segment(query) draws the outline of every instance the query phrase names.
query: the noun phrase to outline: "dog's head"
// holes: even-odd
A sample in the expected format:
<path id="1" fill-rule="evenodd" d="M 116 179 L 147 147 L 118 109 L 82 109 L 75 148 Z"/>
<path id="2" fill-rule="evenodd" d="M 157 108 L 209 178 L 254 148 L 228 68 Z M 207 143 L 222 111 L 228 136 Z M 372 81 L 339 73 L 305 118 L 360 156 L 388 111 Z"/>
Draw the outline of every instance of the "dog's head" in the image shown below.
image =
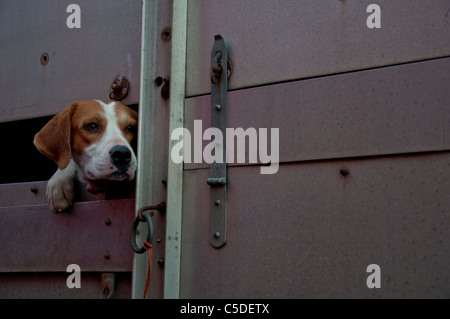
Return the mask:
<path id="1" fill-rule="evenodd" d="M 103 102 L 95 100 L 82 102 L 78 102 L 65 109 L 50 120 L 42 130 L 35 135 L 34 144 L 40 152 L 54 160 L 61 170 L 67 166 L 72 158 L 77 165 L 82 178 L 87 181 L 102 180 L 133 180 L 136 170 L 136 157 L 131 145 L 137 130 L 138 116 L 136 112 L 120 102 Z"/>

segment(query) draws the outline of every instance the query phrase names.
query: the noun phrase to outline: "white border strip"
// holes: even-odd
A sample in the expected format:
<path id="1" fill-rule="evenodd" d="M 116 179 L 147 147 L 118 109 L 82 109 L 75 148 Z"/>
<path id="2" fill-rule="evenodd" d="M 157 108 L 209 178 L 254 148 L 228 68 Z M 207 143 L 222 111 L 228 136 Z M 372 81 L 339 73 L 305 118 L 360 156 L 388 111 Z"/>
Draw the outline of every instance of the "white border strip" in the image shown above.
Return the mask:
<path id="1" fill-rule="evenodd" d="M 172 141 L 169 136 L 169 154 L 167 190 L 166 236 L 166 242 L 164 290 L 164 298 L 169 299 L 174 299 L 179 298 L 180 288 L 181 244 L 182 215 L 183 173 L 183 162 L 177 164 L 170 160 L 170 156 L 173 146 L 180 143 L 176 141 Z M 177 128 L 182 128 L 184 125 L 184 111 L 186 72 L 187 18 L 187 0 L 173 0 L 173 7 L 172 43 L 171 64 L 170 91 L 170 113 L 169 134 Z"/>

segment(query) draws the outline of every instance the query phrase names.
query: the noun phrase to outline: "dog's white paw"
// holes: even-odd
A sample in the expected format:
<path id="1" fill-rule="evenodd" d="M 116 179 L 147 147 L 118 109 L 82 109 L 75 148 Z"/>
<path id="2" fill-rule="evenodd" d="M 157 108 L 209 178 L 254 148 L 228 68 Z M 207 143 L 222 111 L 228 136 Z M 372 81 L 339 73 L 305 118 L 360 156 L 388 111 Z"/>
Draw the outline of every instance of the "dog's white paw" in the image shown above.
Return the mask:
<path id="1" fill-rule="evenodd" d="M 48 182 L 47 187 L 46 194 L 48 203 L 52 212 L 57 214 L 66 210 L 71 206 L 72 206 L 75 195 L 74 187 L 76 176 L 76 169 L 72 162 L 63 170 L 58 169 Z"/>

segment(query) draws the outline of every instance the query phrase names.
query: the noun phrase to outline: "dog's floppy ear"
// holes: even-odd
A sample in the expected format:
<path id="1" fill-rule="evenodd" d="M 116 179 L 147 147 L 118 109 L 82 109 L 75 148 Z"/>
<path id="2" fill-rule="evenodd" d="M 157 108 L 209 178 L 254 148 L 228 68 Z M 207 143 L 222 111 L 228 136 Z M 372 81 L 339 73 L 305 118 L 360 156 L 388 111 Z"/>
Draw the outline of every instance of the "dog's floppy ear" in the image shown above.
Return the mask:
<path id="1" fill-rule="evenodd" d="M 73 113 L 77 106 L 75 102 L 72 106 L 65 109 L 61 112 L 53 117 L 34 137 L 34 144 L 39 151 L 56 162 L 56 163 L 61 170 L 67 167 L 71 158 L 71 121 Z"/>

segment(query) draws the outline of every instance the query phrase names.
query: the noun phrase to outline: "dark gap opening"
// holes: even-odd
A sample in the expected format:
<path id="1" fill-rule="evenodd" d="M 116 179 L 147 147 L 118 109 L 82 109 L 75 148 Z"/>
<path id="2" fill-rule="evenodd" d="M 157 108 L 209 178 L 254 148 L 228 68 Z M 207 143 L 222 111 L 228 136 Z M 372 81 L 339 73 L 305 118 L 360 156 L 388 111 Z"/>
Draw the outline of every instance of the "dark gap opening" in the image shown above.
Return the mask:
<path id="1" fill-rule="evenodd" d="M 3 138 L 2 149 L 0 159 L 0 184 L 39 181 L 47 180 L 53 175 L 57 168 L 55 163 L 37 150 L 33 143 L 34 136 L 53 116 L 45 117 L 10 122 L 0 123 L 0 133 Z"/>

